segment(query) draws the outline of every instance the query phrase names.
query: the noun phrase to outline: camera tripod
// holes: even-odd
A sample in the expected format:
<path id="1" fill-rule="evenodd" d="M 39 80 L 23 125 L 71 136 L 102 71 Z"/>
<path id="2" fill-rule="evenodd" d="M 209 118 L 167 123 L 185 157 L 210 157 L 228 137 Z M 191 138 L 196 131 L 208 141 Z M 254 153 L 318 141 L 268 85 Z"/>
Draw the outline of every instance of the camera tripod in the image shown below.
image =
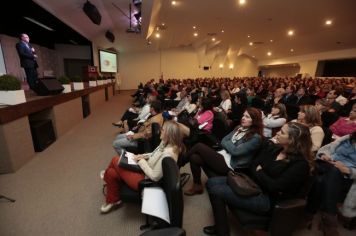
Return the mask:
<path id="1" fill-rule="evenodd" d="M 15 202 L 17 200 L 12 199 L 0 194 L 0 199 L 4 198 L 5 199 L 11 202 Z"/>

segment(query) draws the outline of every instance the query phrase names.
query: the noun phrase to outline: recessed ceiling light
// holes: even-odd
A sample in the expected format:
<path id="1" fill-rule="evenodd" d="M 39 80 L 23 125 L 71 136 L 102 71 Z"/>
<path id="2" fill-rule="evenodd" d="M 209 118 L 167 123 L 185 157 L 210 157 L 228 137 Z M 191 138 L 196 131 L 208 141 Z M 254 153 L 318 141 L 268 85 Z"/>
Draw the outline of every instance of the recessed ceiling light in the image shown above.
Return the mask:
<path id="1" fill-rule="evenodd" d="M 192 35 L 195 37 L 199 36 L 198 35 L 198 33 L 196 32 Z"/>
<path id="2" fill-rule="evenodd" d="M 246 0 L 239 0 L 239 4 L 242 5 L 244 5 L 246 2 Z"/>
<path id="3" fill-rule="evenodd" d="M 325 23 L 325 25 L 332 25 L 332 20 L 326 20 Z"/>
<path id="4" fill-rule="evenodd" d="M 271 42 L 273 42 L 272 38 L 270 41 Z"/>
<path id="5" fill-rule="evenodd" d="M 213 37 L 211 40 L 214 42 L 217 40 Z"/>
<path id="6" fill-rule="evenodd" d="M 293 30 L 289 30 L 288 32 L 288 36 L 293 36 L 294 35 L 294 31 Z"/>
<path id="7" fill-rule="evenodd" d="M 193 29 L 196 29 L 196 26 L 193 26 Z"/>
<path id="8" fill-rule="evenodd" d="M 231 63 L 229 66 L 229 69 L 233 69 L 234 67 L 233 63 L 232 65 Z"/>
<path id="9" fill-rule="evenodd" d="M 247 35 L 248 38 L 250 38 L 250 35 Z"/>
<path id="10" fill-rule="evenodd" d="M 294 52 L 294 51 L 293 47 L 291 50 L 290 48 L 290 52 Z"/>
<path id="11" fill-rule="evenodd" d="M 155 36 L 156 38 L 160 38 L 160 33 L 156 33 Z"/>
<path id="12" fill-rule="evenodd" d="M 253 42 L 249 42 L 249 45 L 252 46 L 253 44 Z"/>
<path id="13" fill-rule="evenodd" d="M 171 1 L 171 5 L 173 5 L 173 6 L 177 4 L 177 2 L 175 1 Z"/>
<path id="14" fill-rule="evenodd" d="M 220 66 L 219 67 L 220 69 L 224 67 L 222 63 L 218 65 Z"/>
<path id="15" fill-rule="evenodd" d="M 252 57 L 255 58 L 254 54 Z"/>
<path id="16" fill-rule="evenodd" d="M 224 33 L 224 30 L 221 30 L 221 33 Z"/>
<path id="17" fill-rule="evenodd" d="M 270 52 L 268 52 L 267 55 L 270 56 L 273 54 Z"/>
<path id="18" fill-rule="evenodd" d="M 165 23 L 160 24 L 163 26 L 165 26 Z"/>

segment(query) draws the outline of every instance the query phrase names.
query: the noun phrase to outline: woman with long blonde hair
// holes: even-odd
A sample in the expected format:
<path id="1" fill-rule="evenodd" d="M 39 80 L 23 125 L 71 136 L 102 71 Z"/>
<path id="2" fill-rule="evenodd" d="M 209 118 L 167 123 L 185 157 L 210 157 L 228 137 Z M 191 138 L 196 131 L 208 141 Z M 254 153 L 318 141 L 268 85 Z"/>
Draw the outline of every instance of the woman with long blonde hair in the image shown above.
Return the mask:
<path id="1" fill-rule="evenodd" d="M 106 203 L 101 206 L 101 213 L 107 213 L 121 204 L 119 187 L 121 181 L 125 182 L 130 188 L 137 191 L 138 187 L 140 181 L 146 178 L 150 179 L 154 181 L 158 181 L 163 177 L 162 164 L 163 158 L 168 157 L 172 158 L 177 161 L 179 153 L 183 151 L 184 147 L 182 140 L 183 136 L 180 126 L 176 121 L 166 121 L 163 125 L 161 132 L 161 142 L 157 148 L 151 153 L 136 155 L 133 158 L 141 169 L 141 173 L 132 171 L 119 166 L 120 158 L 124 158 L 118 156 L 113 158 L 109 166 L 101 175 L 107 185 Z"/>

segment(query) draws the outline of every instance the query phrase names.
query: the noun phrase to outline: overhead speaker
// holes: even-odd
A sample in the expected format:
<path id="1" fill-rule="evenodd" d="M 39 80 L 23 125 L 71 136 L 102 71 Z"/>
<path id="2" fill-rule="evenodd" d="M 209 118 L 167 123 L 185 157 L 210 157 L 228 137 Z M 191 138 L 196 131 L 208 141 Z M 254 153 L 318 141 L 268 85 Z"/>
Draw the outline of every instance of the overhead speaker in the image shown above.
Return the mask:
<path id="1" fill-rule="evenodd" d="M 61 93 L 64 89 L 64 88 L 60 82 L 54 78 L 42 78 L 44 79 L 39 79 L 36 83 L 34 90 L 37 95 L 42 96 L 53 95 Z"/>
<path id="2" fill-rule="evenodd" d="M 101 15 L 95 5 L 94 5 L 88 1 L 83 5 L 83 10 L 85 13 L 91 20 L 94 24 L 100 25 L 101 21 Z"/>
<path id="3" fill-rule="evenodd" d="M 111 32 L 108 30 L 107 32 L 106 30 L 105 36 L 109 41 L 113 43 L 115 40 L 115 35 Z"/>

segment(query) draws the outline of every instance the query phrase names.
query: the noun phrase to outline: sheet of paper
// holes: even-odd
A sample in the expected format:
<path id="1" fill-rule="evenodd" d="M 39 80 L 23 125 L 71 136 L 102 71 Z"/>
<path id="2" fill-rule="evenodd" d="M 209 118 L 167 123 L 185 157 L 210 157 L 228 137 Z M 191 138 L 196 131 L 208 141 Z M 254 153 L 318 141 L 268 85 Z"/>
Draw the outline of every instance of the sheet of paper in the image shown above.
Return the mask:
<path id="1" fill-rule="evenodd" d="M 133 159 L 135 155 L 136 154 L 131 153 L 126 151 L 125 154 L 125 155 L 128 159 L 128 164 L 133 165 L 138 165 L 136 161 Z"/>
<path id="2" fill-rule="evenodd" d="M 164 192 L 161 187 L 145 187 L 143 191 L 143 198 L 141 212 L 145 214 L 154 216 L 162 219 L 169 223 L 170 223 L 170 218 L 169 213 L 168 206 L 165 193 Z"/>

